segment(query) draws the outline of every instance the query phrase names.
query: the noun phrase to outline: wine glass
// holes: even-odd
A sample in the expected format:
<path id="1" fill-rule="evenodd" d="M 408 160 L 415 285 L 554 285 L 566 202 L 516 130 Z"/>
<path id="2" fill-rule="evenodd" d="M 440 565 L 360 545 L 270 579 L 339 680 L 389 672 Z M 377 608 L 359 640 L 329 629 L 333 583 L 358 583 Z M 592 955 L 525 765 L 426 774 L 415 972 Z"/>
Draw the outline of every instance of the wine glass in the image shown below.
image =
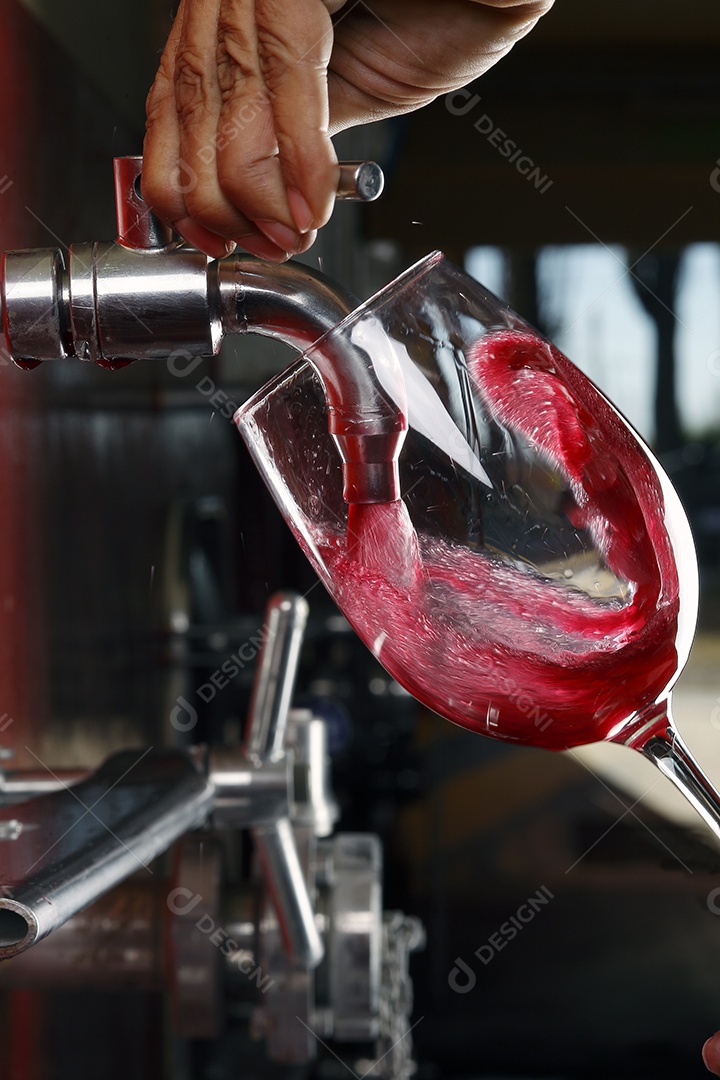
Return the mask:
<path id="1" fill-rule="evenodd" d="M 687 518 L 665 473 L 635 432 L 592 382 L 540 334 L 438 252 L 415 265 L 349 316 L 238 410 L 235 421 L 283 514 L 315 570 L 352 626 L 389 673 L 419 701 L 453 722 L 493 738 L 559 750 L 603 740 L 624 744 L 643 753 L 669 777 L 720 838 L 720 800 L 675 730 L 670 711 L 671 689 L 688 658 L 699 605 L 697 563 Z M 329 434 L 323 378 L 329 355 L 353 349 L 405 412 L 408 429 L 398 457 L 400 500 L 367 503 L 344 498 L 340 443 Z"/>

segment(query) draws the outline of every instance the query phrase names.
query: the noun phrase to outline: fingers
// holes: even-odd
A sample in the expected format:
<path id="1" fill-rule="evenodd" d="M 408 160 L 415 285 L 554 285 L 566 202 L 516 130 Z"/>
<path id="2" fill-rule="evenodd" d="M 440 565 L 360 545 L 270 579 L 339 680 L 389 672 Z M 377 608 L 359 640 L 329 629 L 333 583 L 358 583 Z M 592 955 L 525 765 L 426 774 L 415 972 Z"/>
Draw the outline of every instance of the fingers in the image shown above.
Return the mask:
<path id="1" fill-rule="evenodd" d="M 219 80 L 223 99 L 218 128 L 223 137 L 218 146 L 217 170 L 222 189 L 264 233 L 291 252 L 303 249 L 302 235 L 325 224 L 332 210 L 337 179 L 337 164 L 328 133 L 326 70 L 332 46 L 332 26 L 326 10 L 318 0 L 255 0 L 253 19 L 247 20 L 247 0 L 222 0 L 219 42 Z"/>
<path id="2" fill-rule="evenodd" d="M 186 211 L 182 188 L 182 177 L 178 169 L 179 155 L 179 129 L 174 92 L 174 77 L 175 59 L 181 31 L 184 4 L 181 4 L 160 61 L 160 65 L 146 102 L 146 132 L 143 151 L 142 190 L 145 201 L 157 215 L 169 224 L 183 217 Z"/>
<path id="3" fill-rule="evenodd" d="M 332 23 L 322 0 L 183 0 L 148 99 L 142 194 L 153 210 L 189 241 L 214 257 L 226 254 L 228 239 L 265 258 L 280 260 L 308 248 L 332 211 L 338 167 L 328 133 L 326 69 L 332 46 Z"/>
<path id="4" fill-rule="evenodd" d="M 265 237 L 251 222 L 224 197 L 218 183 L 215 165 L 216 129 L 221 103 L 216 71 L 218 0 L 183 0 L 162 57 L 161 63 L 147 102 L 147 130 L 145 138 L 142 186 L 145 200 L 156 213 L 192 244 L 213 257 L 220 257 L 233 247 L 227 240 L 236 241 L 261 257 L 279 260 L 287 259 L 287 253 Z"/>
<path id="5" fill-rule="evenodd" d="M 266 87 L 272 98 L 277 139 L 294 222 L 300 228 L 317 228 L 325 224 L 332 212 L 338 181 L 337 160 L 329 136 L 329 110 L 327 88 L 327 69 L 333 47 L 333 28 L 327 9 L 317 0 L 256 0 L 258 32 Z"/>
<path id="6" fill-rule="evenodd" d="M 217 177 L 216 139 L 221 97 L 217 74 L 217 37 L 221 0 L 185 0 L 181 30 L 174 66 L 174 88 L 179 134 L 179 160 L 188 172 L 188 180 L 183 193 L 187 216 L 194 222 L 218 235 L 236 238 L 252 231 L 251 222 L 224 196 Z"/>

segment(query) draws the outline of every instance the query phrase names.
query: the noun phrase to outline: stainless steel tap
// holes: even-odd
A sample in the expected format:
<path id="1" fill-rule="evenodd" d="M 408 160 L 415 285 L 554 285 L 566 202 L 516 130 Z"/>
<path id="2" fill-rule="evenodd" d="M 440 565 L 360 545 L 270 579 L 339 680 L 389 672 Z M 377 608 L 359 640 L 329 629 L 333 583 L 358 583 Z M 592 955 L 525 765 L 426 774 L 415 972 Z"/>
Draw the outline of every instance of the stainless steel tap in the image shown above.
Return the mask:
<path id="1" fill-rule="evenodd" d="M 397 461 L 408 424 L 400 377 L 391 393 L 379 379 L 374 361 L 363 349 L 329 333 L 358 305 L 356 299 L 322 274 L 300 263 L 270 264 L 240 252 L 216 261 L 174 238 L 170 229 L 157 220 L 143 201 L 140 191 L 141 157 L 115 160 L 115 183 L 118 235 L 114 242 L 73 244 L 66 253 L 59 249 L 35 249 L 5 253 L 0 278 L 0 300 L 7 351 L 22 366 L 74 357 L 115 368 L 129 361 L 183 356 L 189 359 L 217 354 L 225 334 L 257 333 L 284 341 L 303 351 L 317 342 L 311 360 L 321 378 L 328 406 L 329 429 L 342 457 L 345 500 L 352 503 L 388 502 L 400 497 Z M 349 163 L 341 168 L 340 196 L 375 197 L 381 189 L 379 168 L 371 163 Z M 397 362 L 391 350 L 386 358 L 394 368 Z"/>
<path id="2" fill-rule="evenodd" d="M 244 747 L 124 750 L 92 773 L 70 770 L 0 772 L 0 989 L 118 987 L 169 992 L 175 1033 L 185 1038 L 216 1039 L 232 1000 L 251 1008 L 253 1035 L 264 1038 L 270 1060 L 296 1065 L 310 1064 L 318 1053 L 317 1035 L 357 1047 L 372 1043 L 373 1075 L 382 1080 L 408 1080 L 412 1077 L 409 956 L 425 939 L 420 921 L 382 907 L 382 847 L 376 835 L 333 831 L 339 814 L 329 783 L 326 722 L 308 710 L 290 708 L 308 607 L 298 594 L 279 593 L 269 600 Z M 241 873 L 222 837 L 248 828 L 253 837 L 257 863 L 250 876 Z M 171 866 L 146 864 L 175 843 Z"/>
<path id="3" fill-rule="evenodd" d="M 291 700 L 309 605 L 296 594 L 276 594 L 266 606 L 266 638 L 259 657 L 246 752 L 240 753 L 212 747 L 188 750 L 124 751 L 112 757 L 92 775 L 67 779 L 47 771 L 39 793 L 36 775 L 8 778 L 0 771 L 0 804 L 9 796 L 11 805 L 0 808 L 0 840 L 7 840 L 0 875 L 0 961 L 27 950 L 134 871 L 144 867 L 188 831 L 209 822 L 218 830 L 250 828 L 271 889 L 283 941 L 292 960 L 313 968 L 322 960 L 323 951 L 291 828 L 290 813 L 296 802 L 293 791 L 294 757 L 285 750 Z M 325 742 L 305 755 L 306 787 L 313 797 L 309 809 L 315 835 L 331 832 L 337 812 L 325 789 Z"/>

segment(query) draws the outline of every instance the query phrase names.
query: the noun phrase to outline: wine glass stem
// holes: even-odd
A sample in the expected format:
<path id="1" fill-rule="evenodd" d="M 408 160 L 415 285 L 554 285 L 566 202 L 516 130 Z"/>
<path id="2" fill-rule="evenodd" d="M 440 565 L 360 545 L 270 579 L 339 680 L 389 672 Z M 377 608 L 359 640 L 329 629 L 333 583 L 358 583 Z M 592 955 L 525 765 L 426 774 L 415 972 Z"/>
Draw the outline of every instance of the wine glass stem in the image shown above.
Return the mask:
<path id="1" fill-rule="evenodd" d="M 715 788 L 699 766 L 670 721 L 665 728 L 655 732 L 641 745 L 633 744 L 635 748 L 656 765 L 694 807 L 720 841 L 720 797 Z"/>

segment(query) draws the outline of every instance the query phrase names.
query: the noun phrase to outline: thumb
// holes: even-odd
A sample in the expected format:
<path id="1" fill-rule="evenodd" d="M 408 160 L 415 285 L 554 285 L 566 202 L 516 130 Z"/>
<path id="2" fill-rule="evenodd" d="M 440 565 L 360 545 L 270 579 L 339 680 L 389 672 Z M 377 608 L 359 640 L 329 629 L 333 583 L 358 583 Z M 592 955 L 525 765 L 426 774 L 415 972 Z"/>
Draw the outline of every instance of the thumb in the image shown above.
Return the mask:
<path id="1" fill-rule="evenodd" d="M 720 1032 L 717 1032 L 706 1041 L 702 1050 L 702 1055 L 704 1063 L 709 1072 L 720 1077 Z"/>

